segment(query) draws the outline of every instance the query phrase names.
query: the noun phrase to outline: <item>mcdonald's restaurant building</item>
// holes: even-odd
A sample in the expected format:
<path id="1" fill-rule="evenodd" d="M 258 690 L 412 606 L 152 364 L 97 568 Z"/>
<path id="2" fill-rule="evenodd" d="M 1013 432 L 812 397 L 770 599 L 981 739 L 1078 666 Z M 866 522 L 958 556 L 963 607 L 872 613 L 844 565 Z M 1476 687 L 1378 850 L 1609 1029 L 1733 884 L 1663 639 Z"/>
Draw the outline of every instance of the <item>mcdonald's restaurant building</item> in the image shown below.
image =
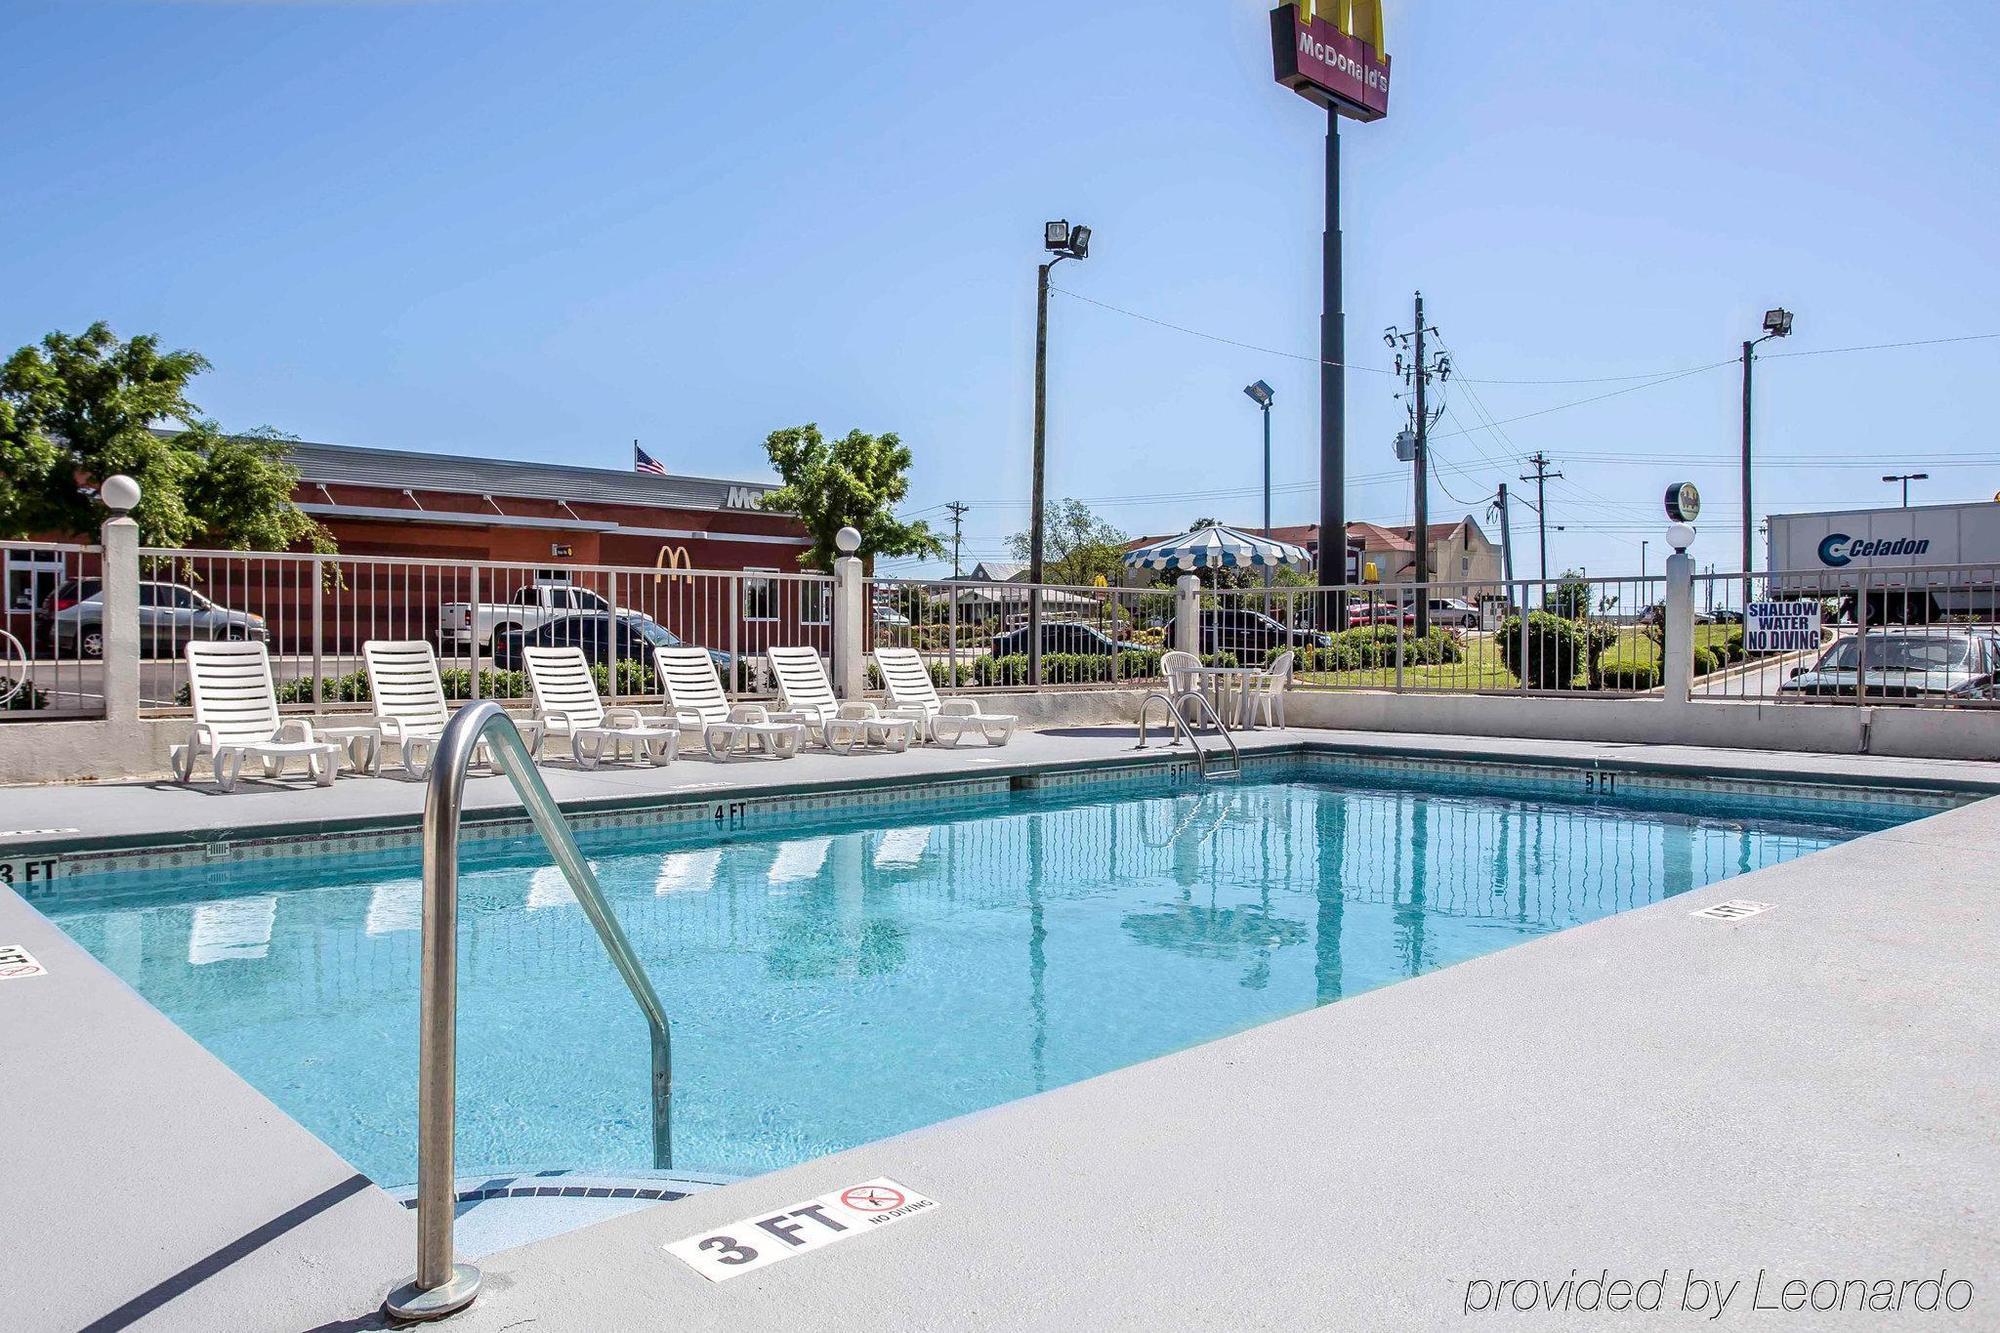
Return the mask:
<path id="1" fill-rule="evenodd" d="M 605 565 L 798 572 L 798 557 L 809 544 L 803 524 L 793 515 L 765 511 L 758 506 L 773 484 L 298 442 L 290 446 L 290 459 L 302 478 L 295 497 L 301 509 L 329 529 L 342 555 L 420 559 L 517 562 L 559 573 L 565 566 Z"/>

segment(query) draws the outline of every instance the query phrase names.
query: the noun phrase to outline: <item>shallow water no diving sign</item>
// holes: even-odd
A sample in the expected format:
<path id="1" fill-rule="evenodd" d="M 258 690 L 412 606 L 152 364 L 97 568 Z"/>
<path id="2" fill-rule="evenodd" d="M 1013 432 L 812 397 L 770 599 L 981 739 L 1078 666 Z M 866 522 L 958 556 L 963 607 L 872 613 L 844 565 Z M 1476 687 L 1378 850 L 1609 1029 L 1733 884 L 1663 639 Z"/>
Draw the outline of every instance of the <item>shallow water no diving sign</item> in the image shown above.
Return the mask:
<path id="1" fill-rule="evenodd" d="M 0 944 L 0 980 L 4 980 L 46 975 L 46 970 L 32 955 L 18 945 Z"/>
<path id="2" fill-rule="evenodd" d="M 785 1259 L 871 1231 L 940 1206 L 936 1202 L 888 1178 L 879 1178 L 665 1245 L 664 1249 L 710 1280 L 720 1282 Z"/>

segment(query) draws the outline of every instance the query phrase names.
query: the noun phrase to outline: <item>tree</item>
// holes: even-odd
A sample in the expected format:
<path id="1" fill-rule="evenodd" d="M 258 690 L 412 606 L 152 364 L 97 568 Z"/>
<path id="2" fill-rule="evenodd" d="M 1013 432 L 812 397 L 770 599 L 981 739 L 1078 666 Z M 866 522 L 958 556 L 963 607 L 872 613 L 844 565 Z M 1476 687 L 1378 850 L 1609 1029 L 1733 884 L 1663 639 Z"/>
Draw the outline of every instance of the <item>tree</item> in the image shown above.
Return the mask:
<path id="1" fill-rule="evenodd" d="M 762 497 L 763 508 L 798 513 L 813 543 L 798 559 L 807 568 L 830 572 L 837 550 L 834 537 L 843 526 L 854 526 L 861 535 L 859 554 L 871 569 L 876 556 L 920 556 L 942 559 L 947 548 L 927 523 L 897 520 L 892 509 L 907 496 L 912 453 L 893 432 L 877 436 L 854 430 L 829 445 L 814 422 L 770 433 L 764 446 L 784 485 Z"/>
<path id="2" fill-rule="evenodd" d="M 1044 521 L 1044 578 L 1046 583 L 1089 587 L 1100 574 L 1113 587 L 1123 581 L 1126 534 L 1097 516 L 1080 500 L 1072 498 L 1059 501 Z M 1032 557 L 1032 532 L 1014 533 L 1007 541 L 1014 559 L 1028 562 Z"/>
<path id="3" fill-rule="evenodd" d="M 82 536 L 94 531 L 106 516 L 95 490 L 107 477 L 123 472 L 139 481 L 143 495 L 135 515 L 145 542 L 178 548 L 200 540 L 226 549 L 282 550 L 304 541 L 320 551 L 333 549 L 326 531 L 297 508 L 291 498 L 299 477 L 285 459 L 285 438 L 266 428 L 245 434 L 226 434 L 186 397 L 187 384 L 210 364 L 192 350 L 162 352 L 153 334 L 122 341 L 101 320 L 76 337 L 52 331 L 38 344 L 20 348 L 0 368 L 0 537 L 53 533 Z"/>
<path id="4" fill-rule="evenodd" d="M 1567 569 L 1562 573 L 1551 597 L 1551 610 L 1560 617 L 1573 620 L 1587 617 L 1590 610 L 1590 587 L 1580 572 L 1574 569 Z"/>

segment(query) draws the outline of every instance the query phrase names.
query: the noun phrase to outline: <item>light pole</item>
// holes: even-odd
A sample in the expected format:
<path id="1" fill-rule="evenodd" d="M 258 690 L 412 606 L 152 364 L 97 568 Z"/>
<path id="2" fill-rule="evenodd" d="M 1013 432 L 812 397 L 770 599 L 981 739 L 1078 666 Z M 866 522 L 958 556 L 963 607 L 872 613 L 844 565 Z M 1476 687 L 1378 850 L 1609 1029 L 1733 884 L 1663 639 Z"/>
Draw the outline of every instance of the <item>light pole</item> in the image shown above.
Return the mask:
<path id="1" fill-rule="evenodd" d="M 1647 562 L 1647 553 L 1650 541 L 1641 539 L 1641 547 L 1640 576 L 1642 587 L 1641 591 L 1644 596 L 1644 583 L 1646 578 Z"/>
<path id="2" fill-rule="evenodd" d="M 1790 336 L 1793 324 L 1793 313 L 1782 308 L 1766 310 L 1763 321 L 1763 337 L 1742 343 L 1741 447 L 1742 561 L 1745 606 L 1752 600 L 1753 532 L 1754 521 L 1752 507 L 1752 370 L 1755 346 L 1769 338 Z"/>
<path id="3" fill-rule="evenodd" d="M 1909 508 L 1909 482 L 1915 480 L 1928 480 L 1928 473 L 1917 473 L 1886 475 L 1881 478 L 1884 483 L 1901 483 L 1902 491 L 1901 507 Z"/>
<path id="4" fill-rule="evenodd" d="M 1066 219 L 1045 222 L 1045 249 L 1054 256 L 1039 266 L 1035 371 L 1033 455 L 1032 465 L 1029 630 L 1030 681 L 1038 688 L 1041 683 L 1041 595 L 1038 589 L 1044 577 L 1044 490 L 1046 426 L 1046 365 L 1049 281 L 1052 268 L 1065 259 L 1086 259 L 1092 229 L 1082 225 L 1073 227 Z"/>
<path id="5" fill-rule="evenodd" d="M 1261 379 L 1244 388 L 1244 392 L 1260 409 L 1262 420 L 1263 448 L 1263 506 L 1262 510 L 1263 534 L 1266 539 L 1272 538 L 1271 491 L 1271 407 L 1274 400 L 1274 392 L 1268 384 Z M 1264 583 L 1267 588 L 1273 584 L 1273 568 L 1267 563 L 1264 567 Z"/>

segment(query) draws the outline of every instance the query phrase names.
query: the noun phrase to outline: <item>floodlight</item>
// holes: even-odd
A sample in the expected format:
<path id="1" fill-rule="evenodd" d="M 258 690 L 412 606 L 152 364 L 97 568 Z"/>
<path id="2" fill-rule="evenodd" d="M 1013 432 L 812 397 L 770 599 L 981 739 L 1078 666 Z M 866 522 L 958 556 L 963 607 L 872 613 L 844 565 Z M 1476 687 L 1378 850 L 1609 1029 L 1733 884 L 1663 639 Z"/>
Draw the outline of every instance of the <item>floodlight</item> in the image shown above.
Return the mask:
<path id="1" fill-rule="evenodd" d="M 1091 228 L 1086 225 L 1077 225 L 1069 231 L 1068 250 L 1075 258 L 1082 259 L 1087 257 L 1091 232 Z"/>
<path id="2" fill-rule="evenodd" d="M 1274 393 L 1270 386 L 1260 379 L 1244 389 L 1244 393 L 1262 408 L 1268 408 L 1274 400 Z"/>
<path id="3" fill-rule="evenodd" d="M 1763 329 L 1767 335 L 1777 337 L 1789 336 L 1793 323 L 1793 313 L 1782 308 L 1776 308 L 1766 311 L 1763 321 Z"/>
<path id="4" fill-rule="evenodd" d="M 1069 249 L 1071 238 L 1071 231 L 1067 220 L 1058 220 L 1045 223 L 1045 249 L 1055 252 L 1061 252 Z"/>

